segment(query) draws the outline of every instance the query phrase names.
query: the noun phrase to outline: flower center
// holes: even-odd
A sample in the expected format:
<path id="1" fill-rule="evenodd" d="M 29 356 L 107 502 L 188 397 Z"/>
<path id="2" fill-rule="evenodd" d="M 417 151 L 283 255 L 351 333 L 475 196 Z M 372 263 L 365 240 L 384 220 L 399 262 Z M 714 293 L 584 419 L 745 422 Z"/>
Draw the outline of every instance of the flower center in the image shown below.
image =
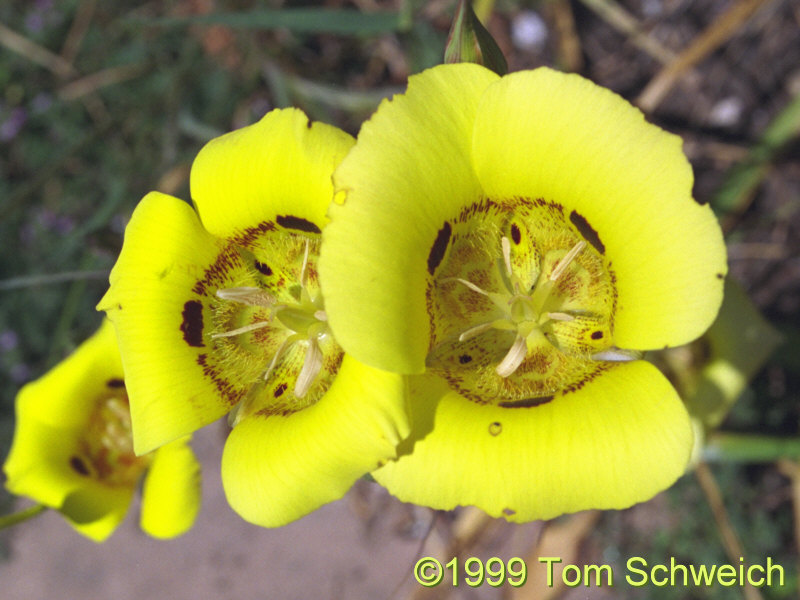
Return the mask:
<path id="1" fill-rule="evenodd" d="M 568 218 L 562 205 L 541 200 L 494 201 L 486 199 L 471 206 L 445 227 L 447 248 L 435 248 L 441 257 L 433 270 L 428 304 L 433 324 L 432 341 L 427 362 L 430 370 L 442 376 L 460 393 L 477 402 L 511 406 L 530 406 L 585 380 L 603 366 L 592 358 L 612 347 L 616 295 L 612 267 L 604 260 L 604 246 L 584 218 L 573 211 Z"/>
<path id="2" fill-rule="evenodd" d="M 317 282 L 315 265 L 319 240 L 297 235 L 275 232 L 263 238 L 255 256 L 250 257 L 255 273 L 248 271 L 241 276 L 248 284 L 217 288 L 215 296 L 212 340 L 228 377 L 238 380 L 248 390 L 229 416 L 229 421 L 233 426 L 246 416 L 258 412 L 266 414 L 288 414 L 312 405 L 325 393 L 337 371 L 343 354 L 331 335 Z"/>
<path id="3" fill-rule="evenodd" d="M 114 485 L 135 485 L 142 473 L 149 464 L 152 457 L 147 455 L 139 457 L 134 454 L 129 402 L 124 386 L 109 385 L 108 393 L 98 398 L 90 414 L 85 431 L 79 440 L 79 453 L 70 457 L 70 464 L 73 470 L 84 476 L 91 476 L 98 480 Z"/>

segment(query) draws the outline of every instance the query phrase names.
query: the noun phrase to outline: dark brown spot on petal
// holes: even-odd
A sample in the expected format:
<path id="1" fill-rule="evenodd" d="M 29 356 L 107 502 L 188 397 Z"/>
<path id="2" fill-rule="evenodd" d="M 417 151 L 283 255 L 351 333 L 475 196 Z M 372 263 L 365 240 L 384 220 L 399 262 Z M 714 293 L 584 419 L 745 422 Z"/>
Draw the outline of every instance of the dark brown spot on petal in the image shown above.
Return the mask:
<path id="1" fill-rule="evenodd" d="M 523 399 L 512 401 L 500 402 L 498 406 L 505 408 L 527 408 L 536 407 L 548 403 L 554 399 L 554 396 L 549 396 Z"/>
<path id="2" fill-rule="evenodd" d="M 90 471 L 85 462 L 78 456 L 73 455 L 70 459 L 69 463 L 72 469 L 79 474 L 83 476 L 86 476 L 90 475 Z"/>
<path id="3" fill-rule="evenodd" d="M 598 340 L 603 338 L 603 332 L 601 331 L 595 331 L 591 334 L 591 338 L 594 340 Z"/>
<path id="4" fill-rule="evenodd" d="M 120 378 L 111 378 L 106 382 L 106 386 L 110 388 L 114 388 L 116 389 L 120 388 L 124 388 L 125 386 L 124 380 Z"/>
<path id="5" fill-rule="evenodd" d="M 512 516 L 517 513 L 516 512 L 516 511 L 510 508 L 507 507 L 502 510 L 503 514 L 507 516 Z"/>
<path id="6" fill-rule="evenodd" d="M 467 354 L 463 354 L 459 356 L 459 360 L 460 364 L 466 364 L 472 361 L 472 357 Z"/>
<path id="7" fill-rule="evenodd" d="M 597 233 L 594 229 L 583 216 L 574 210 L 570 214 L 570 221 L 584 238 L 588 242 L 601 254 L 605 254 L 605 246 L 601 241 Z"/>
<path id="8" fill-rule="evenodd" d="M 306 219 L 290 215 L 278 215 L 275 221 L 284 228 L 298 230 L 310 233 L 321 233 L 320 229 L 317 225 Z"/>
<path id="9" fill-rule="evenodd" d="M 280 397 L 284 393 L 287 388 L 287 384 L 286 383 L 282 383 L 274 390 L 273 395 L 276 398 Z"/>
<path id="10" fill-rule="evenodd" d="M 724 279 L 724 274 L 720 273 L 718 273 L 717 272 L 716 277 L 721 280 Z"/>
<path id="11" fill-rule="evenodd" d="M 203 313 L 202 315 L 203 306 L 201 302 L 194 300 L 185 302 L 182 314 L 182 322 L 180 329 L 183 333 L 184 339 L 189 346 L 198 347 L 204 347 L 203 338 Z"/>
<path id="12" fill-rule="evenodd" d="M 521 232 L 519 228 L 516 224 L 512 224 L 511 229 L 511 234 L 512 240 L 515 244 L 519 244 L 521 241 Z"/>
<path id="13" fill-rule="evenodd" d="M 266 276 L 270 276 L 273 272 L 271 268 L 266 264 L 256 260 L 254 263 L 255 268 L 261 273 Z"/>
<path id="14" fill-rule="evenodd" d="M 429 273 L 432 275 L 444 257 L 452 233 L 452 229 L 449 222 L 445 222 L 443 226 L 439 231 L 433 244 L 430 251 L 427 263 Z"/>

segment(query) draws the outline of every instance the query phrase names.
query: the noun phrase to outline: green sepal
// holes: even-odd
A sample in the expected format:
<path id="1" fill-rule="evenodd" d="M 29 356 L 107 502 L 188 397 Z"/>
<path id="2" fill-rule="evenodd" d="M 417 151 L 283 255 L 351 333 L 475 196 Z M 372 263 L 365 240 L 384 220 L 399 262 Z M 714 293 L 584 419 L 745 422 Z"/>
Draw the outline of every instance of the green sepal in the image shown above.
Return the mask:
<path id="1" fill-rule="evenodd" d="M 476 15 L 469 0 L 460 0 L 456 12 L 445 49 L 444 56 L 444 63 L 453 63 L 468 62 L 480 64 L 502 76 L 508 72 L 508 65 L 497 43 L 488 31 L 482 24 Z"/>

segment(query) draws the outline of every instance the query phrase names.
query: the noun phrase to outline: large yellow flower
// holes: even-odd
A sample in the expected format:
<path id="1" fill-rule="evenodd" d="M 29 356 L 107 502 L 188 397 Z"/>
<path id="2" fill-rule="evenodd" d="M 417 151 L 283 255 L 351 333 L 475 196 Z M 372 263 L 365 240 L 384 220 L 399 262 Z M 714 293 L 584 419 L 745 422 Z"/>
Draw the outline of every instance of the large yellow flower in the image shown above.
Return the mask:
<path id="1" fill-rule="evenodd" d="M 355 147 L 334 175 L 337 194 L 323 238 L 320 271 L 330 326 L 345 351 L 374 367 L 410 374 L 412 434 L 400 447 L 401 457 L 373 473 L 376 479 L 402 500 L 448 509 L 458 505 L 477 505 L 493 515 L 521 521 L 589 508 L 619 508 L 647 498 L 671 484 L 685 469 L 693 441 L 686 411 L 671 384 L 649 363 L 635 359 L 641 351 L 686 343 L 703 333 L 718 312 L 727 265 L 721 231 L 710 209 L 691 199 L 692 171 L 681 151 L 681 140 L 645 122 L 641 113 L 618 96 L 580 77 L 542 69 L 500 77 L 477 64 L 439 66 L 411 78 L 407 92 L 384 102 L 362 129 Z"/>
<path id="2" fill-rule="evenodd" d="M 200 505 L 200 467 L 184 438 L 140 457 L 134 456 L 127 394 L 113 327 L 106 320 L 99 331 L 65 360 L 39 379 L 23 387 L 17 398 L 15 435 L 10 453 L 4 467 L 7 478 L 6 488 L 14 494 L 27 496 L 46 506 L 59 510 L 76 530 L 98 542 L 106 539 L 123 519 L 141 477 L 145 475 L 140 523 L 143 530 L 156 537 L 169 538 L 182 534 L 192 526 Z"/>
<path id="3" fill-rule="evenodd" d="M 223 483 L 230 505 L 247 520 L 265 526 L 282 525 L 342 496 L 355 480 L 395 455 L 395 445 L 408 433 L 403 377 L 373 369 L 345 356 L 328 329 L 324 303 L 317 281 L 316 263 L 321 231 L 327 222 L 326 211 L 333 194 L 332 173 L 354 142 L 350 136 L 332 126 L 310 122 L 300 110 L 273 110 L 258 123 L 212 140 L 200 153 L 191 168 L 191 190 L 197 212 L 179 199 L 151 192 L 139 203 L 127 228 L 122 252 L 111 274 L 111 287 L 98 307 L 106 311 L 116 326 L 130 394 L 135 450 L 141 454 L 184 435 L 228 413 L 234 427 L 226 443 L 222 460 Z"/>

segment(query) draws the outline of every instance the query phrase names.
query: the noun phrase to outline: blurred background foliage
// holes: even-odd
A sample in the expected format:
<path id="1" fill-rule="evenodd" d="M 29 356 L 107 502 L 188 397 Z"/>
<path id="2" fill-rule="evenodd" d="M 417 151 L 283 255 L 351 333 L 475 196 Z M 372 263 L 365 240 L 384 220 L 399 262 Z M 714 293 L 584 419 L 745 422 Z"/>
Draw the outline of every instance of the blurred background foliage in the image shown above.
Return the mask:
<path id="1" fill-rule="evenodd" d="M 273 107 L 298 105 L 314 118 L 336 124 L 354 134 L 382 98 L 402 90 L 408 75 L 441 62 L 455 3 L 451 0 L 331 0 L 324 2 L 233 0 L 182 0 L 141 2 L 82 0 L 10 0 L 0 4 L 0 425 L 0 456 L 6 456 L 13 428 L 13 400 L 20 386 L 53 366 L 96 328 L 101 318 L 94 310 L 120 247 L 125 223 L 137 201 L 152 188 L 187 198 L 190 163 L 204 142 L 221 133 L 253 122 Z M 709 443 L 694 475 L 687 475 L 666 494 L 630 510 L 556 521 L 541 534 L 533 558 L 557 535 L 588 563 L 621 561 L 630 556 L 674 557 L 696 563 L 736 562 L 739 554 L 759 563 L 769 556 L 787 568 L 787 586 L 768 589 L 658 589 L 658 598 L 796 598 L 800 502 L 800 401 L 800 43 L 800 6 L 793 0 L 482 0 L 475 9 L 504 52 L 511 71 L 545 65 L 581 73 L 638 104 L 650 120 L 682 136 L 696 175 L 695 199 L 713 206 L 725 228 L 732 273 L 725 320 L 695 345 L 651 357 L 681 389 Z M 483 520 L 467 512 L 437 517 L 434 529 L 445 549 L 475 552 L 493 529 L 507 532 L 508 524 Z M 522 588 L 495 592 L 501 597 L 528 598 Z M 0 496 L 0 513 L 10 509 L 10 499 Z"/>

